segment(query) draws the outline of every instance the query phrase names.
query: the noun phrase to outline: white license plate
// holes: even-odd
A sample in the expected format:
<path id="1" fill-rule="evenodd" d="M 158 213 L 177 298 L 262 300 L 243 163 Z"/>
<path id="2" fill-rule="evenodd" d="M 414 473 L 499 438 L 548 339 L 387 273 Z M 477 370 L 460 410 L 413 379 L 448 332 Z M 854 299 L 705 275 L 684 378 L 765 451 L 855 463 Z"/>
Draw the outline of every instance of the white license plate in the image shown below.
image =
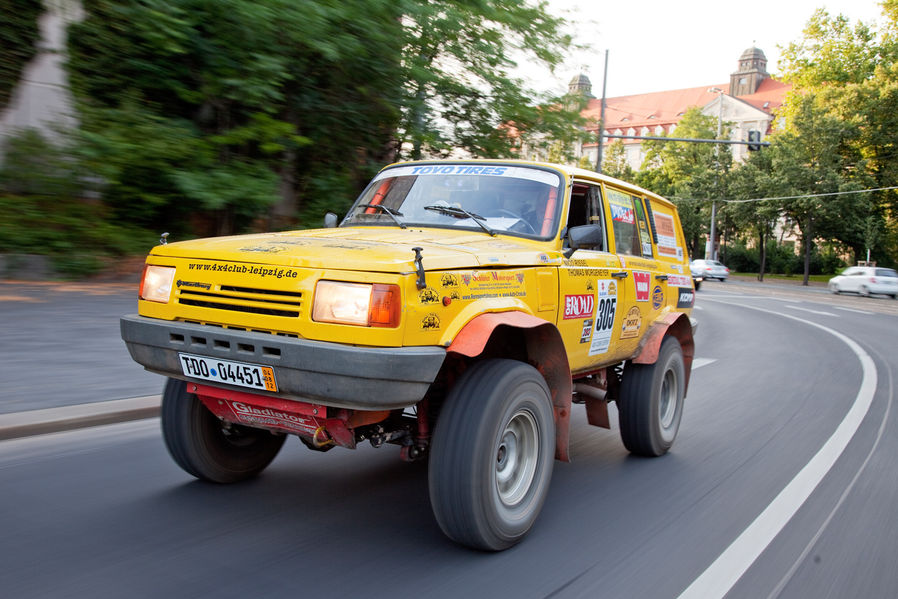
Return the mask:
<path id="1" fill-rule="evenodd" d="M 272 367 L 212 358 L 191 354 L 179 353 L 180 364 L 184 375 L 195 378 L 273 392 L 277 392 L 277 387 L 274 372 Z"/>

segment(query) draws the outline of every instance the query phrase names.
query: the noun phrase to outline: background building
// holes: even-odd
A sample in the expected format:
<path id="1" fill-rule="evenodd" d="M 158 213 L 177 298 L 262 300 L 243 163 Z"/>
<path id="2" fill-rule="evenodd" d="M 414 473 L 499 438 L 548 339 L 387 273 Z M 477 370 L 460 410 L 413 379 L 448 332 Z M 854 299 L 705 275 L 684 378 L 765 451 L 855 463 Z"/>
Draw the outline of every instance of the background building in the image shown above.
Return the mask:
<path id="1" fill-rule="evenodd" d="M 770 132 L 775 110 L 781 106 L 791 86 L 771 78 L 766 69 L 768 61 L 762 50 L 752 47 L 743 52 L 739 58 L 737 70 L 730 75 L 729 82 L 691 88 L 606 98 L 604 134 L 639 136 L 673 136 L 679 121 L 690 107 L 699 107 L 704 114 L 720 119 L 731 128 L 730 139 L 747 141 L 749 130 L 760 130 L 762 138 Z M 596 135 L 601 109 L 601 99 L 593 96 L 591 84 L 587 76 L 581 73 L 574 77 L 569 84 L 569 92 L 586 95 L 590 100 L 582 114 L 590 123 L 586 129 Z M 604 138 L 605 155 L 610 144 L 619 141 L 624 144 L 627 162 L 634 169 L 640 169 L 645 155 L 642 140 L 619 140 Z M 591 164 L 596 164 L 597 142 L 580 144 L 574 148 L 574 154 L 579 159 L 585 156 Z M 745 145 L 732 145 L 731 149 L 735 160 L 743 160 L 748 150 Z M 534 157 L 525 151 L 523 156 Z"/>

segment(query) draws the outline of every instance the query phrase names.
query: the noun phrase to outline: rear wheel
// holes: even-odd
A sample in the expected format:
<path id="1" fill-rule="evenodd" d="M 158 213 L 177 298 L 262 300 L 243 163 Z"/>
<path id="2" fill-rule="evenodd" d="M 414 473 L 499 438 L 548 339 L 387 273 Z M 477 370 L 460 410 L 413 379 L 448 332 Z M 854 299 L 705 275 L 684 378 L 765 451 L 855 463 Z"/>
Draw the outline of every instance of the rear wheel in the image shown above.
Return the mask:
<path id="1" fill-rule="evenodd" d="M 632 453 L 645 456 L 661 456 L 669 450 L 677 435 L 682 415 L 685 391 L 685 369 L 681 346 L 675 338 L 668 336 L 662 342 L 657 361 L 653 364 L 627 364 L 622 381 L 618 403 L 619 413 L 619 424 L 624 445 Z"/>
<path id="2" fill-rule="evenodd" d="M 554 463 L 555 434 L 553 409 L 548 388 L 542 376 L 531 366 L 514 360 L 496 359 L 476 364 L 467 371 L 449 393 L 436 424 L 430 452 L 429 473 L 430 498 L 435 517 L 443 532 L 453 541 L 477 549 L 497 551 L 508 548 L 522 539 L 533 525 L 546 498 Z"/>
<path id="3" fill-rule="evenodd" d="M 208 410 L 196 395 L 188 392 L 184 381 L 168 378 L 162 398 L 161 419 L 163 437 L 167 448 L 174 460 L 183 470 L 200 479 L 218 483 L 236 482 L 254 476 L 263 470 L 275 457 L 285 441 L 285 435 L 276 435 L 264 430 L 224 423 Z"/>

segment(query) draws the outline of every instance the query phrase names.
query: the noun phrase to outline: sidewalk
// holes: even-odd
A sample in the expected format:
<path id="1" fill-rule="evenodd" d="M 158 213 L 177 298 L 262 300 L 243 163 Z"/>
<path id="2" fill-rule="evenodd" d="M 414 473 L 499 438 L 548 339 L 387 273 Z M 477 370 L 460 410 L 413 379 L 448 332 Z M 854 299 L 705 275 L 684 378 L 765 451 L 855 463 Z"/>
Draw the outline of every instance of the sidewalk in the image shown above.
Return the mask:
<path id="1" fill-rule="evenodd" d="M 159 415 L 161 397 L 157 395 L 128 399 L 107 401 L 5 414 L 0 414 L 0 441 L 4 440 L 128 421 L 155 417 Z"/>

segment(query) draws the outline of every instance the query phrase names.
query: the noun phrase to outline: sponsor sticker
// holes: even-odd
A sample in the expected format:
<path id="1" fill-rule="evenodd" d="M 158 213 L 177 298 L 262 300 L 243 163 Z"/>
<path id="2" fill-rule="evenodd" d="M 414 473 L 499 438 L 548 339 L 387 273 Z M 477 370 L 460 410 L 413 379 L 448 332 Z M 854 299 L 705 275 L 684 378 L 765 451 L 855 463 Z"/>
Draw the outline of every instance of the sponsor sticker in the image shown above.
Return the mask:
<path id="1" fill-rule="evenodd" d="M 658 240 L 658 250 L 660 255 L 682 257 L 682 249 L 677 247 L 676 237 L 673 216 L 655 211 L 654 218 Z"/>
<path id="2" fill-rule="evenodd" d="M 176 282 L 177 288 L 185 287 L 196 288 L 200 288 L 206 290 L 210 290 L 211 286 L 210 284 L 192 281 L 185 281 L 180 279 Z"/>
<path id="3" fill-rule="evenodd" d="M 692 289 L 680 289 L 678 297 L 677 308 L 691 308 L 694 304 L 695 294 Z"/>
<path id="4" fill-rule="evenodd" d="M 610 207 L 613 221 L 621 222 L 629 224 L 634 224 L 635 222 L 634 212 L 632 208 L 627 207 L 614 204 L 611 204 Z"/>
<path id="5" fill-rule="evenodd" d="M 440 328 L 440 321 L 439 316 L 433 313 L 429 313 L 422 319 L 421 326 L 422 330 L 435 330 Z"/>
<path id="6" fill-rule="evenodd" d="M 580 343 L 582 344 L 587 343 L 590 339 L 593 323 L 593 319 L 587 319 L 583 321 L 583 326 L 581 334 Z"/>
<path id="7" fill-rule="evenodd" d="M 692 280 L 691 276 L 669 274 L 667 282 L 668 282 L 668 286 L 692 288 Z"/>
<path id="8" fill-rule="evenodd" d="M 652 295 L 652 305 L 654 310 L 658 310 L 663 305 L 664 301 L 664 293 L 661 287 L 656 285 L 653 290 Z"/>
<path id="9" fill-rule="evenodd" d="M 429 303 L 435 303 L 440 301 L 439 294 L 435 290 L 428 287 L 422 290 L 419 294 L 419 298 L 420 302 L 424 304 Z"/>
<path id="10" fill-rule="evenodd" d="M 607 352 L 614 326 L 617 302 L 617 285 L 613 279 L 599 279 L 597 283 L 596 305 L 592 337 L 588 355 L 595 355 Z"/>
<path id="11" fill-rule="evenodd" d="M 505 177 L 535 181 L 556 187 L 560 184 L 561 180 L 557 174 L 540 169 L 524 167 L 497 165 L 445 164 L 402 166 L 382 170 L 372 181 L 376 181 L 392 177 L 407 176 L 468 176 L 472 175 Z"/>
<path id="12" fill-rule="evenodd" d="M 636 293 L 636 301 L 648 301 L 650 294 L 650 273 L 639 271 L 633 271 Z"/>
<path id="13" fill-rule="evenodd" d="M 316 431 L 318 426 L 315 420 L 298 414 L 282 411 L 272 408 L 252 406 L 238 401 L 224 400 L 233 413 L 235 421 L 250 426 L 274 427 L 300 433 L 310 434 Z"/>
<path id="14" fill-rule="evenodd" d="M 623 321 L 620 336 L 621 339 L 633 338 L 637 336 L 641 326 L 641 313 L 638 307 L 634 306 L 631 307 Z"/>
<path id="15" fill-rule="evenodd" d="M 565 305 L 563 319 L 575 319 L 592 317 L 595 303 L 595 297 L 590 294 L 584 294 L 582 295 L 565 295 Z"/>

